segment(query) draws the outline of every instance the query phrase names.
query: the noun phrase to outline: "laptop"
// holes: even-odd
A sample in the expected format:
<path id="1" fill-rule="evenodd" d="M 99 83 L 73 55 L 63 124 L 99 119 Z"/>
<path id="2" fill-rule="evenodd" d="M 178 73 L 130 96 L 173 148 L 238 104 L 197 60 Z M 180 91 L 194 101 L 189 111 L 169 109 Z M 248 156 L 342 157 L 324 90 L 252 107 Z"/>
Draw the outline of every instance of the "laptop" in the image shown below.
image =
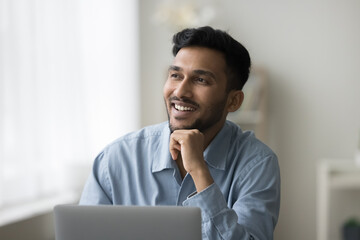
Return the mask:
<path id="1" fill-rule="evenodd" d="M 131 206 L 109 205 L 86 206 L 84 205 L 58 205 L 54 207 L 54 214 L 55 234 L 56 240 L 140 240 L 144 239 L 151 240 L 201 240 L 201 208 L 176 206 Z"/>

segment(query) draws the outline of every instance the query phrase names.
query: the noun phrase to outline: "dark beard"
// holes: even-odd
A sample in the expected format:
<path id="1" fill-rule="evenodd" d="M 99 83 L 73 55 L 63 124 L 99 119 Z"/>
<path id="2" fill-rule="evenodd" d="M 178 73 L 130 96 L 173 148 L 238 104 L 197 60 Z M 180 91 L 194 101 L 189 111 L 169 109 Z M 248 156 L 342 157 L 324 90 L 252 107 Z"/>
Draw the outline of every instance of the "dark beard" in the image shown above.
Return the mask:
<path id="1" fill-rule="evenodd" d="M 167 111 L 169 126 L 170 132 L 172 133 L 176 130 L 196 129 L 203 133 L 217 123 L 222 119 L 222 115 L 225 107 L 227 98 L 225 96 L 224 100 L 223 100 L 210 108 L 209 111 L 211 111 L 211 116 L 207 119 L 197 119 L 191 124 L 186 126 L 176 127 L 172 126 L 171 122 L 170 121 L 170 117 L 168 111 Z"/>
<path id="2" fill-rule="evenodd" d="M 202 123 L 200 119 L 196 119 L 196 121 L 192 124 L 188 126 L 179 127 L 175 127 L 171 125 L 169 117 L 169 116 L 168 114 L 168 119 L 170 131 L 172 133 L 176 130 L 185 130 L 196 129 L 203 133 L 204 130 L 207 130 L 201 127 Z"/>

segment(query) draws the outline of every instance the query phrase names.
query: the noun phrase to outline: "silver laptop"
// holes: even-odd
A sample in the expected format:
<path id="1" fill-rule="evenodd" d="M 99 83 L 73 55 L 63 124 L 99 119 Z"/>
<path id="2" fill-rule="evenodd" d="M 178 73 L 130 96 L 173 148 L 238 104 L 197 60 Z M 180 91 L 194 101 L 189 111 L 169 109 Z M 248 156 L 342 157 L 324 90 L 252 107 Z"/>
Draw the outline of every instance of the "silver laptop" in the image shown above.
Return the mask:
<path id="1" fill-rule="evenodd" d="M 108 205 L 91 206 L 75 205 L 59 205 L 54 207 L 55 233 L 56 240 L 139 240 L 143 239 L 152 240 L 201 240 L 201 209 L 192 207 L 168 206 L 130 206 Z"/>

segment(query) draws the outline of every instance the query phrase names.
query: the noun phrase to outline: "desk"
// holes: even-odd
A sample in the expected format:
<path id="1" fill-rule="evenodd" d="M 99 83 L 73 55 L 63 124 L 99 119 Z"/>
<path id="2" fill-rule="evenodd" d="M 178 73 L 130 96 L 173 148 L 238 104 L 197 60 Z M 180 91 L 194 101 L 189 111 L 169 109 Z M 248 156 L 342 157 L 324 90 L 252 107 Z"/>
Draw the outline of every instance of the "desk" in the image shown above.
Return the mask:
<path id="1" fill-rule="evenodd" d="M 355 189 L 360 190 L 360 167 L 355 164 L 355 160 L 351 159 L 325 159 L 320 161 L 317 167 L 317 240 L 329 240 L 329 234 L 330 198 L 330 194 L 331 190 L 338 189 Z"/>

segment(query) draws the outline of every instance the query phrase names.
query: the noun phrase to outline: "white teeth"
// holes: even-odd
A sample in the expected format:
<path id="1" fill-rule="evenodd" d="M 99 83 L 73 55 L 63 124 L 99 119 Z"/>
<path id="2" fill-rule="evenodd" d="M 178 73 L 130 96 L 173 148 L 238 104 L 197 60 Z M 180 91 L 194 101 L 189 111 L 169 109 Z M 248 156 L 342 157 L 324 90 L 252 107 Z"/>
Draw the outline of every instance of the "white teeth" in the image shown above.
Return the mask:
<path id="1" fill-rule="evenodd" d="M 188 107 L 186 107 L 175 104 L 175 109 L 179 110 L 180 111 L 194 111 L 195 109 Z"/>

